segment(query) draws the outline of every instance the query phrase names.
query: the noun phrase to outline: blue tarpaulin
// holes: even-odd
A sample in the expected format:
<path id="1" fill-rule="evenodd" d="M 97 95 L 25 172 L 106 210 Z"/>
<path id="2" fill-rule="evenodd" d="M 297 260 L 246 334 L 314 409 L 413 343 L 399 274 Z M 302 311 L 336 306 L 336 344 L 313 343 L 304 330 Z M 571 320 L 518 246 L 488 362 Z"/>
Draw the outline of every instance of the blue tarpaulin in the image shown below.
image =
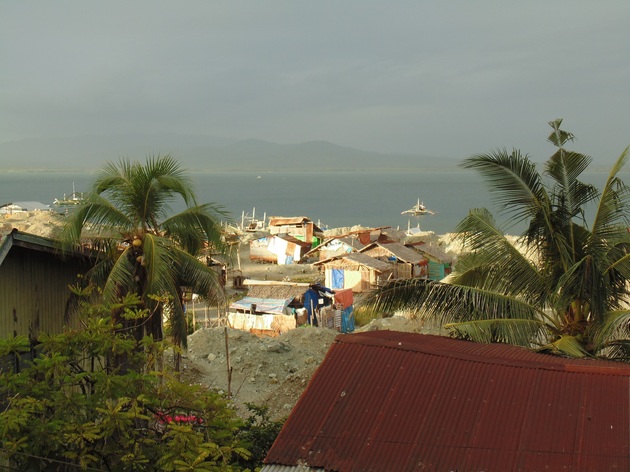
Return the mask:
<path id="1" fill-rule="evenodd" d="M 344 270 L 342 269 L 332 269 L 332 287 L 331 287 L 333 290 L 338 289 L 343 289 L 344 287 Z"/>
<path id="2" fill-rule="evenodd" d="M 242 310 L 246 312 L 250 312 L 252 305 L 256 306 L 256 312 L 262 313 L 279 314 L 286 314 L 286 308 L 292 300 L 292 298 L 284 299 L 269 299 L 253 297 L 246 297 L 229 305 L 231 309 Z"/>
<path id="3" fill-rule="evenodd" d="M 342 311 L 341 332 L 344 333 L 349 333 L 354 331 L 355 327 L 353 309 L 352 305 Z"/>

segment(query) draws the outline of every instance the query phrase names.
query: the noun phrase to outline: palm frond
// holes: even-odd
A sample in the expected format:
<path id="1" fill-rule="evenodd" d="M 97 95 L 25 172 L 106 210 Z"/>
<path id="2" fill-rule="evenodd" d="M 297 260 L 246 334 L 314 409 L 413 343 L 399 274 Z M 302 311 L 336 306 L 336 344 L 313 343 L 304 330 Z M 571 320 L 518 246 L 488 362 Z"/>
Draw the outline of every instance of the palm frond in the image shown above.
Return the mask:
<path id="1" fill-rule="evenodd" d="M 620 273 L 625 279 L 630 279 L 630 253 L 624 251 L 621 257 L 613 259 L 610 265 L 606 270 L 606 272 L 616 271 Z"/>
<path id="2" fill-rule="evenodd" d="M 475 320 L 506 318 L 507 319 L 518 319 L 541 320 L 546 317 L 545 313 L 538 310 L 532 305 L 520 299 L 488 290 L 420 279 L 409 279 L 390 282 L 374 292 L 365 300 L 365 304 L 380 312 L 389 314 L 399 311 L 413 313 L 418 319 L 436 321 L 441 324 Z"/>
<path id="3" fill-rule="evenodd" d="M 594 346 L 594 351 L 598 351 L 610 345 L 621 340 L 628 340 L 630 337 L 630 310 L 619 310 L 606 313 L 601 324 L 599 323 L 588 333 Z"/>
<path id="4" fill-rule="evenodd" d="M 131 263 L 129 255 L 131 249 L 127 247 L 113 263 L 103 289 L 103 297 L 106 303 L 116 303 L 120 298 L 120 296 L 128 292 L 133 288 L 134 278 L 134 265 Z"/>
<path id="5" fill-rule="evenodd" d="M 510 215 L 517 222 L 530 218 L 538 212 L 540 208 L 548 206 L 548 198 L 536 167 L 526 156 L 521 155 L 519 151 L 515 150 L 510 153 L 504 150 L 474 156 L 465 160 L 462 165 L 464 168 L 478 170 L 489 185 L 489 189 L 500 208 L 500 211 Z"/>
<path id="6" fill-rule="evenodd" d="M 606 346 L 605 353 L 604 357 L 609 360 L 617 361 L 626 363 L 630 362 L 630 339 L 623 339 L 612 342 Z"/>
<path id="7" fill-rule="evenodd" d="M 159 296 L 168 295 L 175 298 L 179 291 L 178 279 L 178 269 L 173 260 L 173 254 L 176 249 L 170 240 L 151 234 L 146 234 L 143 239 L 142 248 L 143 265 L 145 276 L 145 285 L 143 291 L 145 295 L 155 295 Z"/>
<path id="8" fill-rule="evenodd" d="M 549 352 L 574 358 L 578 358 L 591 357 L 591 355 L 585 348 L 582 342 L 574 336 L 568 335 L 564 335 L 554 341 L 536 349 L 541 352 Z"/>
<path id="9" fill-rule="evenodd" d="M 196 204 L 196 201 L 191 178 L 184 172 L 179 163 L 172 155 L 168 154 L 167 155 L 148 158 L 146 164 L 143 168 L 149 180 L 155 180 L 158 191 L 168 194 L 169 196 L 178 195 L 183 199 L 186 205 Z"/>
<path id="10" fill-rule="evenodd" d="M 119 237 L 121 233 L 127 231 L 132 227 L 132 223 L 127 216 L 116 208 L 112 203 L 96 194 L 92 194 L 83 205 L 81 205 L 73 213 L 68 216 L 67 222 L 62 231 L 61 238 L 68 241 L 79 241 L 86 231 L 93 235 L 101 237 Z"/>
<path id="11" fill-rule="evenodd" d="M 213 206 L 209 204 L 199 206 L 191 207 L 173 216 L 162 222 L 161 227 L 165 236 L 173 239 L 179 243 L 186 251 L 192 254 L 198 254 L 204 242 L 208 242 L 213 248 L 221 250 L 223 245 L 221 226 L 216 216 L 226 214 L 221 208 Z"/>
<path id="12" fill-rule="evenodd" d="M 532 340 L 545 335 L 545 327 L 543 323 L 537 320 L 525 319 L 511 319 L 500 318 L 496 319 L 473 320 L 464 322 L 444 324 L 444 328 L 448 330 L 450 335 L 457 338 L 469 340 L 481 343 L 504 343 L 528 347 L 532 347 Z"/>
<path id="13" fill-rule="evenodd" d="M 527 251 L 522 248 L 518 248 L 497 228 L 490 212 L 484 209 L 472 209 L 463 221 L 459 224 L 457 229 L 465 248 L 472 252 L 460 258 L 451 277 L 452 282 L 460 285 L 473 286 L 514 296 L 520 295 L 529 300 L 535 300 L 544 304 L 547 295 L 546 283 L 532 261 L 527 256 Z"/>
<path id="14" fill-rule="evenodd" d="M 214 291 L 220 286 L 218 276 L 216 272 L 185 251 L 175 249 L 173 256 L 177 261 L 179 269 L 179 275 L 182 285 L 190 288 L 192 292 L 203 296 L 207 296 Z"/>
<path id="15" fill-rule="evenodd" d="M 546 174 L 552 178 L 556 185 L 551 194 L 556 198 L 554 202 L 556 217 L 564 220 L 566 225 L 574 217 L 583 217 L 583 207 L 597 198 L 598 192 L 594 185 L 582 183 L 578 178 L 588 167 L 593 159 L 589 156 L 560 149 L 546 162 Z"/>
<path id="16" fill-rule="evenodd" d="M 151 310 L 151 315 L 147 322 L 147 331 L 154 336 L 161 336 L 164 310 L 166 306 L 170 311 L 170 321 L 173 339 L 176 345 L 186 344 L 186 321 L 181 302 L 181 289 L 178 265 L 174 255 L 178 248 L 170 240 L 149 233 L 144 235 L 142 247 L 142 261 L 140 270 L 144 270 L 144 276 L 139 278 L 144 284 L 142 288 L 143 303 Z"/>
<path id="17" fill-rule="evenodd" d="M 547 141 L 559 148 L 560 148 L 569 141 L 573 141 L 576 137 L 571 133 L 567 132 L 560 129 L 563 119 L 557 119 L 547 123 L 553 128 L 553 130 L 548 137 Z"/>
<path id="18" fill-rule="evenodd" d="M 185 350 L 187 347 L 187 338 L 188 326 L 186 316 L 184 312 L 182 304 L 179 298 L 174 298 L 170 306 L 171 311 L 170 322 L 171 331 L 170 333 L 173 338 L 173 341 L 176 346 L 182 346 Z"/>
<path id="19" fill-rule="evenodd" d="M 601 238 L 607 238 L 618 231 L 619 227 L 628 228 L 628 209 L 630 202 L 630 191 L 623 181 L 618 178 L 618 175 L 625 165 L 630 157 L 630 147 L 627 147 L 617 159 L 610 172 L 601 195 L 592 226 L 592 231 L 595 236 Z"/>

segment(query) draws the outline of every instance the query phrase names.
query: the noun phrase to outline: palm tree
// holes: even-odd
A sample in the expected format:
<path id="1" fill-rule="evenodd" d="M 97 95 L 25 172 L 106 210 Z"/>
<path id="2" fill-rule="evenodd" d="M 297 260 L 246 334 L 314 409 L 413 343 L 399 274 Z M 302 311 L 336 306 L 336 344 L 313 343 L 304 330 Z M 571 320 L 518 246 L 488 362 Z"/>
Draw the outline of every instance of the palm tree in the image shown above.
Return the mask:
<path id="1" fill-rule="evenodd" d="M 105 302 L 114 303 L 129 294 L 135 294 L 149 313 L 145 319 L 125 321 L 125 328 L 134 330 L 137 337 L 147 334 L 160 341 L 163 337 L 162 329 L 164 310 L 169 312 L 173 339 L 176 345 L 186 346 L 187 327 L 182 300 L 182 286 L 195 293 L 208 295 L 219 286 L 215 273 L 197 258 L 205 245 L 216 248 L 222 247 L 219 217 L 226 214 L 215 204 L 197 204 L 191 181 L 173 157 L 167 155 L 147 158 L 145 165 L 122 158 L 118 164 L 106 163 L 94 183 L 87 201 L 69 216 L 60 238 L 67 244 L 88 244 L 103 255 L 85 278 L 88 282 L 101 287 Z M 171 215 L 170 204 L 179 200 L 187 207 L 179 213 Z"/>
<path id="2" fill-rule="evenodd" d="M 526 229 L 516 241 L 502 233 L 488 209 L 472 209 L 456 230 L 467 251 L 460 259 L 450 277 L 440 283 L 416 279 L 391 282 L 375 292 L 368 302 L 383 311 L 408 310 L 420 319 L 437 321 L 453 336 L 480 342 L 503 342 L 576 357 L 599 356 L 630 361 L 629 321 L 630 238 L 628 219 L 629 190 L 618 176 L 628 158 L 628 147 L 617 159 L 601 192 L 594 186 L 578 180 L 591 162 L 591 157 L 566 150 L 564 145 L 575 138 L 572 134 L 561 130 L 561 119 L 549 123 L 553 129 L 548 139 L 558 149 L 547 161 L 542 175 L 527 156 L 516 150 L 509 152 L 502 150 L 471 157 L 463 161 L 463 167 L 479 171 L 496 197 L 496 202 L 511 224 L 526 224 Z M 588 204 L 595 206 L 591 227 L 586 222 Z"/>

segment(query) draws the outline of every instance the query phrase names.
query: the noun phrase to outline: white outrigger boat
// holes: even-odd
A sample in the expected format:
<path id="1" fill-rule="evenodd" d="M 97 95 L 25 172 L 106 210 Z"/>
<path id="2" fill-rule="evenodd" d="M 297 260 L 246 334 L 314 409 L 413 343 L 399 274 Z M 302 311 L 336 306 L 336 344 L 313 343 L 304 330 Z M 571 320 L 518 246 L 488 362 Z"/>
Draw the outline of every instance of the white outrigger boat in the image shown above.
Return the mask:
<path id="1" fill-rule="evenodd" d="M 401 212 L 401 214 L 408 214 L 414 216 L 420 216 L 429 214 L 434 216 L 435 212 L 429 209 L 418 199 L 417 204 L 411 208 L 407 210 Z"/>
<path id="2" fill-rule="evenodd" d="M 74 186 L 74 181 L 73 184 L 73 192 L 69 195 L 64 194 L 63 199 L 59 199 L 55 198 L 53 204 L 59 206 L 78 205 L 84 202 L 85 194 L 81 192 L 76 192 Z"/>

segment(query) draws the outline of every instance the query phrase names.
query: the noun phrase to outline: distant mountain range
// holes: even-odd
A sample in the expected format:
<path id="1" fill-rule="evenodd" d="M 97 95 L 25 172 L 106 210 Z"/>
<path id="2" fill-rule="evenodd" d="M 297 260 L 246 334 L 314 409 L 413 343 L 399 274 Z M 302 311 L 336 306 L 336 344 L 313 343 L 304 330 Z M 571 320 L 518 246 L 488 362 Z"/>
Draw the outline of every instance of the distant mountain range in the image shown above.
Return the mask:
<path id="1" fill-rule="evenodd" d="M 86 170 L 99 169 L 107 162 L 116 162 L 121 158 L 142 161 L 148 156 L 170 154 L 177 158 L 185 169 L 219 171 L 315 170 L 366 171 L 413 170 L 451 168 L 457 165 L 459 161 L 451 158 L 421 155 L 371 152 L 337 145 L 326 141 L 313 141 L 296 144 L 280 144 L 262 140 L 248 139 L 241 140 L 199 135 L 161 134 L 125 134 L 119 135 L 29 139 L 0 143 L 0 170 Z"/>

